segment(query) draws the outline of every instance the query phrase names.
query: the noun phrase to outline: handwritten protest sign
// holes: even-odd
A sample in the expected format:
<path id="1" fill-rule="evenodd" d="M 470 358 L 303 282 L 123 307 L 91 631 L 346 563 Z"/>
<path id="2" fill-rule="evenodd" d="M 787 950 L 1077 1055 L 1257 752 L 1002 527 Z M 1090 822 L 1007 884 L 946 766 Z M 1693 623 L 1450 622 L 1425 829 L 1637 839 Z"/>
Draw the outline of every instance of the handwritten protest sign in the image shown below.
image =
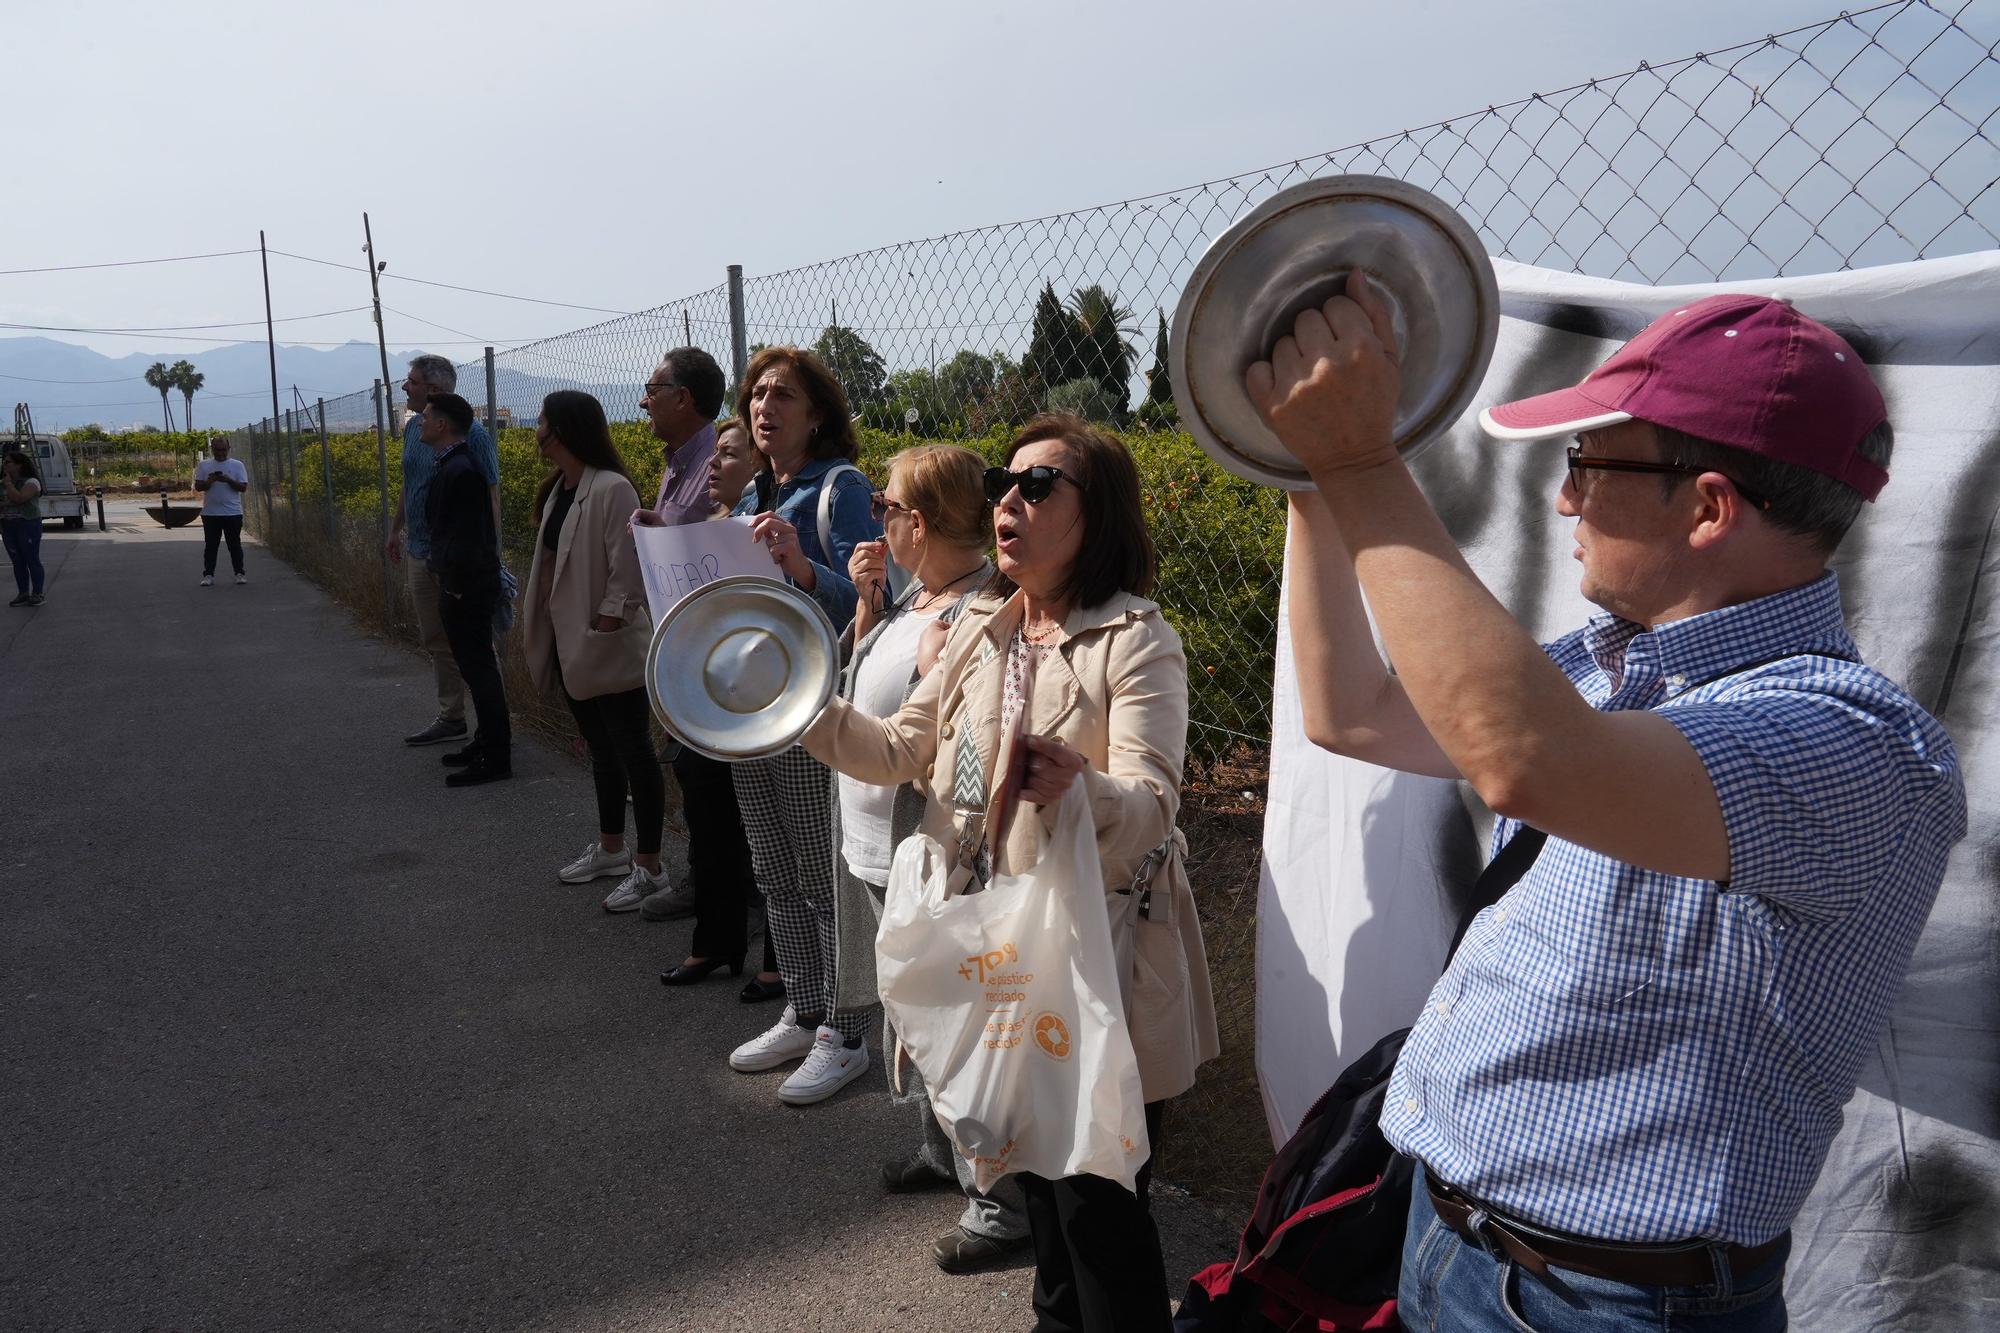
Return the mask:
<path id="1" fill-rule="evenodd" d="M 652 617 L 657 624 L 678 601 L 701 586 L 732 575 L 753 575 L 775 579 L 781 576 L 766 547 L 751 537 L 749 517 L 733 517 L 676 526 L 633 528 L 633 534 L 640 561 Z"/>

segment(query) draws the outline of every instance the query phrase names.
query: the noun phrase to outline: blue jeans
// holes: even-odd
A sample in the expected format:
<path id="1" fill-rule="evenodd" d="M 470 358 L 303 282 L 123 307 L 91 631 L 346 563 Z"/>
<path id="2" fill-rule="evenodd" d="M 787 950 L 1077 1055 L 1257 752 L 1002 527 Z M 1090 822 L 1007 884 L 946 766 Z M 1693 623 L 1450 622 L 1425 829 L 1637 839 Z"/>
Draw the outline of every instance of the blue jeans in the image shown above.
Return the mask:
<path id="1" fill-rule="evenodd" d="M 1554 1268 L 1545 1281 L 1508 1259 L 1469 1244 L 1436 1217 L 1419 1165 L 1406 1234 L 1397 1310 L 1404 1329 L 1453 1333 L 1492 1330 L 1508 1333 L 1666 1333 L 1779 1333 L 1788 1326 L 1782 1287 L 1789 1242 L 1759 1268 L 1736 1280 L 1724 1268 L 1716 1282 L 1684 1287 L 1658 1287 L 1617 1282 Z"/>
<path id="2" fill-rule="evenodd" d="M 9 558 L 18 592 L 22 596 L 42 593 L 44 586 L 44 570 L 40 555 L 42 528 L 40 519 L 0 518 L 0 540 Z"/>

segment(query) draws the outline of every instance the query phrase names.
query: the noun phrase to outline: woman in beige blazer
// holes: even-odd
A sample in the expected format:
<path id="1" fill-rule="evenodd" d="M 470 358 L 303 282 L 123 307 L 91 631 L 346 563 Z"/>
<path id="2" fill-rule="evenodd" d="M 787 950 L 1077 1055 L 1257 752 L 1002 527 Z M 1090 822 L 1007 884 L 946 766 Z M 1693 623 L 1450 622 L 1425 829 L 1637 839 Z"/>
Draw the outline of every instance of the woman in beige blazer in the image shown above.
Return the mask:
<path id="1" fill-rule="evenodd" d="M 921 828 L 955 857 L 957 885 L 1026 869 L 1036 863 L 1060 796 L 1080 781 L 1094 816 L 1105 888 L 1116 893 L 1155 867 L 1135 926 L 1133 974 L 1125 1008 L 1140 1067 L 1150 1144 L 1157 1154 L 1164 1101 L 1193 1085 L 1196 1066 L 1218 1052 L 1218 1039 L 1195 906 L 1180 866 L 1175 828 L 1188 720 L 1186 664 L 1180 640 L 1145 594 L 1152 586 L 1156 555 L 1141 512 L 1137 469 L 1121 442 L 1075 417 L 1049 413 L 1027 424 L 1007 447 L 1007 467 L 988 470 L 998 570 L 993 591 L 971 601 L 955 623 L 938 664 L 894 716 L 870 718 L 837 697 L 802 740 L 814 758 L 867 783 L 913 782 L 928 800 Z M 1168 1327 L 1163 1259 L 1147 1202 L 1150 1158 L 1133 1193 L 1102 1177 L 1021 1177 L 1038 1265 L 1035 1298 L 1039 1326 L 1100 1330 Z M 1023 708 L 1029 753 L 1017 817 L 1010 821 L 990 862 L 981 854 L 1006 724 Z"/>
<path id="2" fill-rule="evenodd" d="M 583 883 L 614 874 L 623 878 L 603 903 L 606 911 L 633 911 L 647 894 L 667 886 L 660 860 L 665 781 L 651 743 L 649 705 L 643 680 L 650 625 L 643 582 L 627 520 L 637 506 L 637 492 L 612 441 L 602 404 L 585 392 L 563 390 L 546 396 L 536 431 L 540 453 L 554 468 L 537 492 L 538 533 L 523 602 L 522 620 L 526 659 L 534 684 L 544 694 L 561 691 L 589 748 L 597 800 L 599 837 L 557 874 L 564 883 Z M 627 850 L 624 823 L 628 789 L 634 814 L 636 850 Z"/>

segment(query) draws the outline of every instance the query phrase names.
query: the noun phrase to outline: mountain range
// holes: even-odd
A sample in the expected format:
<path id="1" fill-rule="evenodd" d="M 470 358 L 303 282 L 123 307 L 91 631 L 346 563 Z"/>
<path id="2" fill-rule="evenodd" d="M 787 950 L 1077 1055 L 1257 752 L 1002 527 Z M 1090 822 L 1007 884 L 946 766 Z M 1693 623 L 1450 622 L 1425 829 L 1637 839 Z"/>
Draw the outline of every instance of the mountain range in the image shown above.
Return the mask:
<path id="1" fill-rule="evenodd" d="M 194 429 L 225 429 L 265 419 L 271 412 L 271 366 L 267 344 L 247 342 L 188 350 L 152 350 L 113 358 L 83 346 L 40 337 L 0 338 L 0 401 L 29 404 L 37 430 L 59 431 L 94 423 L 114 432 L 129 427 L 158 429 L 164 424 L 159 393 L 144 382 L 145 371 L 156 362 L 190 361 L 206 378 L 193 400 Z M 293 385 L 309 407 L 319 398 L 331 399 L 367 390 L 383 374 L 377 345 L 356 340 L 332 349 L 279 345 L 276 350 L 280 410 L 293 407 Z M 534 419 L 543 395 L 557 388 L 583 388 L 610 403 L 633 397 L 631 389 L 545 379 L 509 368 L 502 378 L 502 403 L 524 421 Z M 391 353 L 389 373 L 399 385 L 407 363 L 423 349 L 407 348 Z M 461 382 L 461 392 L 477 407 L 484 407 L 484 384 Z M 175 429 L 183 429 L 184 398 L 177 390 L 169 394 Z M 0 424 L 13 420 L 9 411 Z"/>

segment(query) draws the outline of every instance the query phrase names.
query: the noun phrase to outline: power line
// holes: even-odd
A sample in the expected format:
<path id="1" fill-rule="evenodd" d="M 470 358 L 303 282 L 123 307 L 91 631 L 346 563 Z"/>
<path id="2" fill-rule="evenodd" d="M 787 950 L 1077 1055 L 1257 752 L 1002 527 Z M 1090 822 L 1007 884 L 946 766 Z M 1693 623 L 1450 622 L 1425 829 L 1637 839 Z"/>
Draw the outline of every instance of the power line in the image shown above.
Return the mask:
<path id="1" fill-rule="evenodd" d="M 267 322 L 261 318 L 245 321 L 209 323 L 180 326 L 135 326 L 92 328 L 14 324 L 0 324 L 0 327 L 101 334 L 141 334 L 261 326 Z M 370 307 L 360 306 L 302 316 L 282 317 L 272 322 L 296 322 L 367 311 Z"/>
<path id="2" fill-rule="evenodd" d="M 113 261 L 98 263 L 63 265 L 5 270 L 0 270 L 0 276 L 4 276 L 110 268 L 181 262 L 254 254 L 256 250 L 242 249 L 219 252 L 126 261 Z"/>
<path id="3" fill-rule="evenodd" d="M 112 329 L 76 328 L 7 323 L 0 323 L 0 329 L 33 332 L 68 332 L 81 334 L 138 338 L 151 338 L 157 335 Z M 490 341 L 495 347 L 508 342 L 530 342 L 536 339 L 496 339 L 490 340 L 466 338 L 454 340 L 410 340 L 388 339 L 389 345 L 400 347 L 423 347 L 459 344 L 482 345 Z M 359 337 L 342 340 L 287 339 L 282 345 L 296 347 L 337 348 L 367 341 Z M 211 337 L 195 334 L 179 334 L 178 341 L 230 345 L 254 343 L 254 339 Z"/>
<path id="4" fill-rule="evenodd" d="M 637 312 L 529 297 L 417 278 L 385 271 L 380 275 L 385 278 L 428 286 L 504 299 L 595 313 L 623 316 Z M 363 266 L 357 266 L 271 249 L 270 254 L 314 264 L 366 274 L 368 270 Z"/>
<path id="5" fill-rule="evenodd" d="M 96 385 L 132 382 L 141 376 L 123 376 L 110 379 L 77 381 L 69 380 L 47 379 L 4 374 L 0 374 L 0 379 L 32 383 L 66 385 Z"/>

